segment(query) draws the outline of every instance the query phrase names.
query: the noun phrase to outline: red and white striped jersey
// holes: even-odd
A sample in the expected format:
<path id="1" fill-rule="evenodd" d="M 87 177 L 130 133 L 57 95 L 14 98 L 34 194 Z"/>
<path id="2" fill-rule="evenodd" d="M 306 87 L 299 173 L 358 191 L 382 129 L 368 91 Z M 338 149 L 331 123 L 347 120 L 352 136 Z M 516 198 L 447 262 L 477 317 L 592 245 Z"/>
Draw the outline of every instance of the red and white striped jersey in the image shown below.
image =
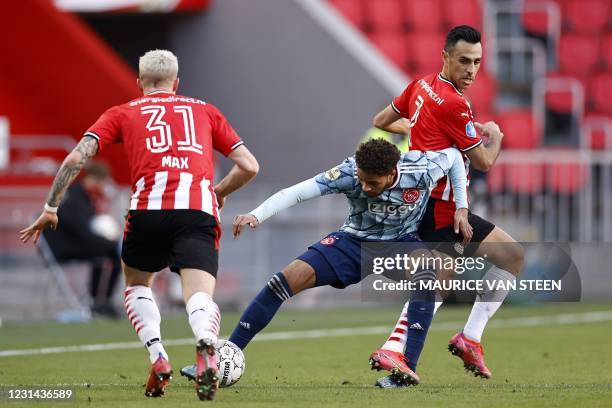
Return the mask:
<path id="1" fill-rule="evenodd" d="M 84 134 L 98 139 L 99 151 L 111 144 L 123 142 L 130 167 L 132 190 L 130 210 L 194 209 L 203 211 L 218 218 L 217 202 L 212 183 L 214 176 L 213 149 L 227 156 L 243 142 L 220 111 L 212 105 L 197 99 L 178 95 L 168 92 L 159 91 L 108 109 Z"/>
<path id="2" fill-rule="evenodd" d="M 437 151 L 452 147 L 456 147 L 464 153 L 476 147 L 482 143 L 482 139 L 477 133 L 473 123 L 474 118 L 469 103 L 450 81 L 445 78 L 440 74 L 430 74 L 409 84 L 403 92 L 393 100 L 392 107 L 399 114 L 410 121 L 411 133 L 411 150 L 430 151 Z M 444 177 L 438 181 L 437 185 L 432 192 L 431 198 L 445 201 L 436 206 L 437 222 L 437 228 L 448 225 L 452 225 L 455 208 L 452 190 L 448 177 Z M 467 173 L 469 165 L 469 159 L 464 155 Z"/>

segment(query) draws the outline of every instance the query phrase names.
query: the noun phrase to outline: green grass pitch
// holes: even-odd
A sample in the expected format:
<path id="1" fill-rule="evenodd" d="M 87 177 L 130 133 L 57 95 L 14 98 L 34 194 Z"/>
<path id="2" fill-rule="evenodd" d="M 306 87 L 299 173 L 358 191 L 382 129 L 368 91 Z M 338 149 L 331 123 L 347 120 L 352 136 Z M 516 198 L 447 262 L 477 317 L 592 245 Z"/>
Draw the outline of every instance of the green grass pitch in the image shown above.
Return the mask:
<path id="1" fill-rule="evenodd" d="M 382 373 L 370 371 L 367 363 L 369 354 L 386 339 L 385 334 L 308 338 L 253 342 L 246 350 L 246 373 L 239 383 L 230 388 L 220 390 L 213 404 L 217 406 L 266 407 L 342 407 L 373 406 L 452 407 L 548 406 L 587 407 L 612 406 L 612 360 L 611 355 L 612 321 L 521 326 L 516 319 L 532 316 L 579 314 L 596 311 L 612 312 L 612 305 L 592 305 L 575 303 L 540 306 L 503 306 L 493 320 L 501 323 L 486 330 L 484 341 L 487 362 L 493 373 L 493 379 L 488 381 L 466 374 L 460 361 L 446 350 L 447 342 L 456 330 L 450 327 L 456 321 L 458 329 L 468 316 L 469 308 L 444 306 L 435 318 L 418 370 L 423 383 L 419 386 L 396 390 L 383 390 L 373 387 L 374 382 Z M 21 386 L 64 385 L 75 389 L 77 400 L 61 402 L 16 402 L 0 401 L 0 406 L 119 407 L 185 407 L 212 403 L 198 401 L 192 384 L 178 374 L 179 368 L 193 360 L 195 350 L 190 346 L 168 346 L 175 375 L 164 397 L 152 400 L 144 397 L 143 385 L 148 374 L 148 356 L 144 349 L 123 349 L 24 356 L 0 357 L 0 386 Z M 100 321 L 79 325 L 42 324 L 10 325 L 0 328 L 0 350 L 5 350 L 117 342 L 132 342 L 138 339 L 128 321 L 116 322 Z M 264 333 L 378 326 L 392 327 L 400 310 L 392 308 L 310 311 L 282 310 Z M 174 317 L 161 323 L 164 339 L 188 338 L 192 335 L 185 318 Z M 223 317 L 222 332 L 225 338 L 239 318 L 237 314 L 225 313 Z"/>

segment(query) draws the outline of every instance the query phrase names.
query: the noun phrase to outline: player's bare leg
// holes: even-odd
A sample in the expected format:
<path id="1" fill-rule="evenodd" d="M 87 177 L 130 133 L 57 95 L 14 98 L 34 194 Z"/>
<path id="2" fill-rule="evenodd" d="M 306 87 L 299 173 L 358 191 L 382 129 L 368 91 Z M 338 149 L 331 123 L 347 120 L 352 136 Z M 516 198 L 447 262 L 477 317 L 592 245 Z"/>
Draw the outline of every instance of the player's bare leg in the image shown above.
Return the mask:
<path id="1" fill-rule="evenodd" d="M 217 342 L 220 323 L 220 310 L 212 298 L 216 283 L 216 278 L 211 274 L 202 270 L 190 268 L 182 268 L 180 272 L 185 303 L 190 325 L 196 338 L 196 359 L 195 382 L 196 391 L 200 400 L 213 400 L 219 385 L 217 358 L 215 351 L 215 343 Z"/>
<path id="2" fill-rule="evenodd" d="M 282 272 L 294 295 L 295 295 L 306 289 L 312 288 L 315 286 L 316 278 L 315 270 L 307 263 L 301 260 L 296 259 L 283 269 Z"/>
<path id="3" fill-rule="evenodd" d="M 491 372 L 487 367 L 484 360 L 484 351 L 480 343 L 484 329 L 488 321 L 500 307 L 508 293 L 507 285 L 503 287 L 498 287 L 494 290 L 486 290 L 478 294 L 467 322 L 462 332 L 454 336 L 449 343 L 449 351 L 463 360 L 465 368 L 476 375 L 485 378 L 491 378 Z M 524 261 L 524 251 L 521 245 L 499 227 L 495 227 L 491 233 L 483 240 L 474 256 L 479 257 L 486 255 L 486 259 L 494 265 L 484 276 L 483 280 L 502 282 L 513 282 L 523 269 Z"/>
<path id="4" fill-rule="evenodd" d="M 151 291 L 154 274 L 130 267 L 124 264 L 123 267 L 126 281 L 125 302 L 126 312 L 140 339 L 150 353 L 151 368 L 144 395 L 151 397 L 158 397 L 163 395 L 172 375 L 172 370 L 168 356 L 161 342 L 161 336 L 160 329 L 161 317 Z"/>

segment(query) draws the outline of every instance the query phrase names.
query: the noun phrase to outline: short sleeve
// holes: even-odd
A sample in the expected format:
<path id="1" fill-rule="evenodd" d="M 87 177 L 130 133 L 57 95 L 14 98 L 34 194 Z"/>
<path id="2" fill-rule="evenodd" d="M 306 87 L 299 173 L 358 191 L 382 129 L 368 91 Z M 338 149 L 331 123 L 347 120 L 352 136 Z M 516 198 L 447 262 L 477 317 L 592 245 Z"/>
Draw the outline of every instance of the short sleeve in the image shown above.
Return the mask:
<path id="1" fill-rule="evenodd" d="M 482 139 L 477 133 L 473 121 L 473 116 L 470 108 L 466 101 L 462 99 L 462 101 L 454 105 L 445 115 L 446 120 L 442 121 L 441 124 L 446 133 L 450 136 L 457 148 L 462 152 L 466 152 L 476 147 L 482 143 Z"/>
<path id="2" fill-rule="evenodd" d="M 321 192 L 321 195 L 336 193 L 351 193 L 355 188 L 355 161 L 349 158 L 342 163 L 325 172 L 319 174 L 314 178 Z"/>
<path id="3" fill-rule="evenodd" d="M 410 96 L 415 80 L 408 85 L 400 95 L 394 98 L 391 104 L 392 107 L 395 112 L 405 118 L 409 118 L 409 106 Z"/>
<path id="4" fill-rule="evenodd" d="M 85 132 L 84 136 L 90 136 L 95 138 L 98 142 L 98 152 L 102 151 L 105 146 L 123 142 L 123 136 L 121 132 L 121 110 L 120 106 L 116 106 L 105 111 L 89 129 Z"/>
<path id="5" fill-rule="evenodd" d="M 209 103 L 206 106 L 211 118 L 213 148 L 221 153 L 225 156 L 228 156 L 231 152 L 244 143 L 219 109 Z"/>

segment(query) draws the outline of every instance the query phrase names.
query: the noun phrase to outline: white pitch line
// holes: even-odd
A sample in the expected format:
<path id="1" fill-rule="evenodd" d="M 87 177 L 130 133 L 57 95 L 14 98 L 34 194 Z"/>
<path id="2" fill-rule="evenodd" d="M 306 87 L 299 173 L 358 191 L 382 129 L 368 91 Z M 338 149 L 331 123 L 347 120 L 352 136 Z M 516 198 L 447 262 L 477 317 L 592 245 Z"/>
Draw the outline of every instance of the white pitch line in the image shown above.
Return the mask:
<path id="1" fill-rule="evenodd" d="M 612 311 L 600 311 L 575 314 L 546 315 L 516 318 L 510 318 L 493 320 L 488 324 L 488 328 L 503 328 L 526 327 L 549 325 L 561 325 L 612 321 Z M 388 333 L 392 328 L 391 326 L 370 326 L 372 327 L 350 328 L 324 329 L 301 331 L 276 332 L 259 334 L 253 341 L 269 341 L 299 339 L 371 335 Z M 0 357 L 24 356 L 35 355 L 95 351 L 113 350 L 136 349 L 144 347 L 141 342 L 116 342 L 111 343 L 65 346 L 30 349 L 4 350 L 0 352 Z M 443 331 L 460 329 L 464 322 L 456 321 L 454 322 L 441 322 L 432 324 L 430 331 Z M 163 340 L 165 346 L 174 346 L 193 345 L 195 342 L 193 338 Z"/>

